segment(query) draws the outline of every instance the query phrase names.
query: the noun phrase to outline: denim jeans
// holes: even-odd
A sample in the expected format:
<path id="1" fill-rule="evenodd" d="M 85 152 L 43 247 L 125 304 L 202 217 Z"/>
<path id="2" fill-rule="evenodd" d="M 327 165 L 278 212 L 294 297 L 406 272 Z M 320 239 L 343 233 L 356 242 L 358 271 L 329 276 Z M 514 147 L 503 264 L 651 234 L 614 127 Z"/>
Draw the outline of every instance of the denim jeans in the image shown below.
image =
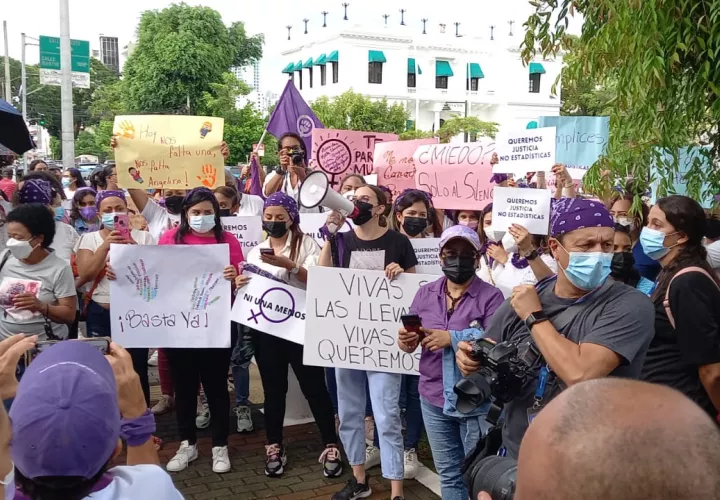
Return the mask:
<path id="1" fill-rule="evenodd" d="M 243 340 L 243 332 L 241 328 L 238 332 L 237 339 L 234 345 L 231 357 L 231 369 L 236 397 L 236 406 L 249 406 L 249 388 L 250 384 L 249 367 L 252 357 L 247 358 L 249 353 L 243 343 L 248 340 Z"/>
<path id="2" fill-rule="evenodd" d="M 404 444 L 405 450 L 417 449 L 422 432 L 423 426 L 423 418 L 420 401 L 419 388 L 419 376 L 409 375 L 402 375 L 401 390 L 399 401 L 400 408 L 405 410 L 406 424 L 406 430 Z M 379 448 L 379 438 L 377 428 L 375 424 L 373 445 Z"/>
<path id="3" fill-rule="evenodd" d="M 441 480 L 441 496 L 443 500 L 468 500 L 469 494 L 462 480 L 461 468 L 465 456 L 474 448 L 481 436 L 487 432 L 491 426 L 485 420 L 483 416 L 466 418 L 451 417 L 444 414 L 442 408 L 434 406 L 425 399 L 421 397 L 421 408 L 435 466 Z"/>
<path id="4" fill-rule="evenodd" d="M 338 405 L 337 386 L 335 372 L 335 368 L 325 368 L 326 374 L 326 382 L 335 414 L 338 414 Z M 366 417 L 372 417 L 373 415 L 370 393 L 366 382 L 366 401 L 367 399 L 365 414 Z"/>
<path id="5" fill-rule="evenodd" d="M 351 465 L 365 464 L 365 439 L 364 410 L 367 404 L 365 385 L 368 384 L 376 426 L 378 427 L 381 455 L 382 476 L 390 480 L 402 480 L 404 476 L 404 464 L 403 443 L 399 405 L 400 390 L 402 375 L 398 374 L 364 371 L 339 368 L 335 370 L 337 386 L 340 426 L 340 437 Z"/>

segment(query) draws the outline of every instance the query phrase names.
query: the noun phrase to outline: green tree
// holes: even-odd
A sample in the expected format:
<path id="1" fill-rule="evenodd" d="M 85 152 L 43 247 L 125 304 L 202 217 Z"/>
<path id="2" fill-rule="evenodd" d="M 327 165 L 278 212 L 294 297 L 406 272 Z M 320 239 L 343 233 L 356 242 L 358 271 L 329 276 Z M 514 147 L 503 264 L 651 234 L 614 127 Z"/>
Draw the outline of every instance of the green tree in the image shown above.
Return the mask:
<path id="1" fill-rule="evenodd" d="M 695 198 L 716 193 L 720 187 L 720 169 L 707 169 L 703 165 L 717 163 L 720 152 L 720 58 L 720 0 L 634 1 L 532 0 L 536 12 L 527 21 L 522 53 L 526 63 L 538 53 L 550 58 L 571 46 L 572 42 L 566 32 L 570 16 L 580 13 L 584 20 L 580 41 L 575 48 L 574 63 L 566 67 L 564 79 L 579 80 L 582 74 L 599 82 L 613 82 L 617 94 L 610 108 L 610 136 L 607 152 L 586 175 L 583 181 L 597 193 L 606 190 L 610 179 L 632 175 L 636 180 L 636 203 L 651 179 L 650 165 L 656 165 L 660 196 L 671 189 L 679 169 L 677 150 L 688 145 L 707 146 L 684 174 L 689 194 Z M 602 170 L 611 171 L 609 176 L 601 175 Z"/>
<path id="2" fill-rule="evenodd" d="M 451 138 L 460 134 L 467 134 L 470 140 L 475 140 L 481 137 L 488 137 L 494 139 L 498 131 L 499 124 L 494 122 L 485 122 L 474 116 L 462 117 L 457 116 L 445 121 L 437 134 L 441 142 L 445 143 L 449 142 Z"/>
<path id="3" fill-rule="evenodd" d="M 611 105 L 616 95 L 613 82 L 600 82 L 595 78 L 583 72 L 579 74 L 571 74 L 567 72 L 563 76 L 561 92 L 561 115 L 590 116 L 605 116 L 609 114 Z M 578 56 L 580 40 L 577 36 L 568 37 L 568 50 L 563 61 L 566 66 L 575 66 L 581 63 Z M 556 95 L 557 81 L 552 90 Z"/>
<path id="4" fill-rule="evenodd" d="M 412 140 L 430 138 L 435 137 L 435 134 L 431 131 L 424 131 L 412 129 L 406 131 L 399 134 L 399 140 Z"/>
<path id="5" fill-rule="evenodd" d="M 321 97 L 311 104 L 312 109 L 326 128 L 391 133 L 399 134 L 405 131 L 407 121 L 409 117 L 408 111 L 400 104 L 389 105 L 386 99 L 374 100 L 349 90 L 339 96 L 335 96 L 332 100 L 325 96 Z"/>
<path id="6" fill-rule="evenodd" d="M 51 136 L 49 142 L 50 152 L 50 156 L 55 159 L 62 159 L 62 145 L 60 140 L 56 136 Z"/>
<path id="7" fill-rule="evenodd" d="M 223 76 L 231 66 L 243 66 L 260 59 L 262 52 L 263 35 L 247 37 L 242 23 L 235 23 L 229 28 L 223 24 L 220 14 L 211 8 L 180 3 L 172 5 L 160 11 L 145 11 L 142 15 L 137 31 L 138 40 L 136 48 L 127 61 L 124 70 L 124 87 L 126 102 L 130 112 L 159 112 L 172 113 L 182 109 L 194 115 L 203 105 L 202 101 L 205 92 L 211 92 L 212 83 L 223 83 Z"/>

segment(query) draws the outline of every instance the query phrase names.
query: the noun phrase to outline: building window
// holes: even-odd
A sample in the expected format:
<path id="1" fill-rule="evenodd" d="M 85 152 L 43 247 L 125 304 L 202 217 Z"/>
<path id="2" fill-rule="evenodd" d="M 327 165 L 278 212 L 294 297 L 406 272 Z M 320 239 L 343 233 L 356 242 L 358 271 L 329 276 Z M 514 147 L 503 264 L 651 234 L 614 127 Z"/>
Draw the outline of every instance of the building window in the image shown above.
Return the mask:
<path id="1" fill-rule="evenodd" d="M 332 65 L 332 74 L 333 72 L 332 79 L 333 83 L 338 83 L 339 79 L 339 63 L 337 62 L 333 62 Z"/>
<path id="2" fill-rule="evenodd" d="M 312 68 L 308 68 L 309 74 L 309 88 L 312 88 L 313 86 L 313 68 L 311 67 Z"/>
<path id="3" fill-rule="evenodd" d="M 302 90 L 303 88 L 303 73 L 301 69 L 298 73 L 299 75 L 299 89 Z"/>
<path id="4" fill-rule="evenodd" d="M 446 76 L 436 76 L 436 89 L 447 89 L 448 87 L 448 77 Z"/>
<path id="5" fill-rule="evenodd" d="M 479 78 L 471 78 L 466 80 L 466 90 L 474 91 L 478 91 Z"/>
<path id="6" fill-rule="evenodd" d="M 407 76 L 407 86 L 411 88 L 415 88 L 416 86 L 416 74 L 414 73 L 408 73 Z"/>
<path id="7" fill-rule="evenodd" d="M 374 84 L 382 84 L 382 63 L 376 62 L 369 62 L 369 83 Z"/>
<path id="8" fill-rule="evenodd" d="M 320 68 L 320 74 L 321 82 L 321 86 L 325 86 L 326 84 L 326 67 L 325 65 L 321 65 Z"/>
<path id="9" fill-rule="evenodd" d="M 540 73 L 536 73 L 534 74 L 530 74 L 529 77 L 529 92 L 532 93 L 540 93 L 540 85 L 541 75 Z"/>

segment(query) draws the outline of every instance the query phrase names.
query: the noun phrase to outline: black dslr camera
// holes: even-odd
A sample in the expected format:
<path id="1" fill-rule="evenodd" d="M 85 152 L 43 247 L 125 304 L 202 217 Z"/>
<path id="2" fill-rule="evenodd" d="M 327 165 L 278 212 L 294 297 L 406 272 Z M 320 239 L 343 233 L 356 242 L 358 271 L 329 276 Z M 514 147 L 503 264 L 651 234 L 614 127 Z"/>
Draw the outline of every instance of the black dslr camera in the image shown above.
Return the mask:
<path id="1" fill-rule="evenodd" d="M 470 342 L 472 349 L 470 355 L 472 359 L 481 363 L 481 367 L 478 371 L 460 380 L 453 388 L 458 397 L 456 407 L 462 413 L 468 413 L 484 403 L 488 398 L 492 397 L 492 403 L 486 421 L 496 425 L 504 405 L 519 395 L 520 391 L 529 375 L 530 368 L 518 355 L 518 344 L 506 342 L 496 343 L 488 339 L 481 339 Z"/>
<path id="2" fill-rule="evenodd" d="M 292 148 L 288 153 L 291 159 L 292 164 L 297 167 L 302 166 L 305 160 L 305 154 L 302 149 L 298 148 Z"/>

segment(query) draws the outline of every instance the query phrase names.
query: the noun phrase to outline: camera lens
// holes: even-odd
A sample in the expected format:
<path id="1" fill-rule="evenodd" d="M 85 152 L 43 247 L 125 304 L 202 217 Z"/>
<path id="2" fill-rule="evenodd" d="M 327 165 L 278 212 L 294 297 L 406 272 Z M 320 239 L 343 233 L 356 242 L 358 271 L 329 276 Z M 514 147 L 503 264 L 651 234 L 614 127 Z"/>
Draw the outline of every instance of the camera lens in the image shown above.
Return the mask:
<path id="1" fill-rule="evenodd" d="M 484 403 L 491 396 L 491 386 L 482 371 L 473 373 L 462 379 L 454 385 L 454 392 L 458 395 L 456 407 L 461 413 L 468 413 Z"/>
<path id="2" fill-rule="evenodd" d="M 303 162 L 303 157 L 302 153 L 294 153 L 292 156 L 292 163 L 296 166 L 301 166 Z"/>
<path id="3" fill-rule="evenodd" d="M 512 500 L 515 492 L 517 477 L 517 461 L 507 457 L 492 456 L 482 459 L 476 466 L 472 478 L 472 498 L 477 498 L 480 492 L 484 491 L 490 494 L 493 500 Z"/>

